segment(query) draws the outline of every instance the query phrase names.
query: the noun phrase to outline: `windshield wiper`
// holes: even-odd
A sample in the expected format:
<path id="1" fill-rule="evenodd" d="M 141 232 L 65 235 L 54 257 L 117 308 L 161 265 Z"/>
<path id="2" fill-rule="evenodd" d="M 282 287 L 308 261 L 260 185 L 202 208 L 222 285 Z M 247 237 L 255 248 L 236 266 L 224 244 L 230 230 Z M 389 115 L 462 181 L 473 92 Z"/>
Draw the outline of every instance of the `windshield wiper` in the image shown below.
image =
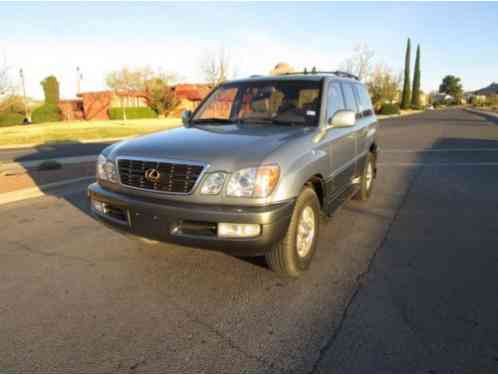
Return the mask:
<path id="1" fill-rule="evenodd" d="M 293 121 L 288 121 L 276 119 L 272 119 L 272 124 L 278 125 L 293 126 L 297 126 L 304 125 L 304 123 L 297 122 Z"/>
<path id="2" fill-rule="evenodd" d="M 235 121 L 240 124 L 259 123 L 267 124 L 271 124 L 272 120 L 271 119 L 259 118 L 260 119 L 252 118 L 237 118 Z"/>
<path id="3" fill-rule="evenodd" d="M 232 121 L 228 119 L 218 118 L 205 118 L 201 119 L 196 119 L 191 121 L 192 124 L 205 124 L 209 123 L 220 124 L 225 124 L 232 123 Z"/>

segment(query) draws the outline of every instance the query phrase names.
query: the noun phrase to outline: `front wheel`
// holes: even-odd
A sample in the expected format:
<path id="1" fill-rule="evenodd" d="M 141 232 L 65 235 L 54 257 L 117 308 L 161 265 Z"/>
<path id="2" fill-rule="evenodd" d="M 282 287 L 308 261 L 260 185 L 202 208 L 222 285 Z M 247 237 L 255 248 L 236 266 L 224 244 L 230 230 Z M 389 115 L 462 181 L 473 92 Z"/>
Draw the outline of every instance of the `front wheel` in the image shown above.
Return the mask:
<path id="1" fill-rule="evenodd" d="M 266 259 L 267 263 L 272 270 L 284 276 L 297 277 L 301 275 L 309 266 L 316 249 L 318 238 L 320 218 L 320 208 L 319 201 L 314 190 L 310 187 L 305 187 L 297 199 L 286 235 L 270 252 L 266 254 Z"/>

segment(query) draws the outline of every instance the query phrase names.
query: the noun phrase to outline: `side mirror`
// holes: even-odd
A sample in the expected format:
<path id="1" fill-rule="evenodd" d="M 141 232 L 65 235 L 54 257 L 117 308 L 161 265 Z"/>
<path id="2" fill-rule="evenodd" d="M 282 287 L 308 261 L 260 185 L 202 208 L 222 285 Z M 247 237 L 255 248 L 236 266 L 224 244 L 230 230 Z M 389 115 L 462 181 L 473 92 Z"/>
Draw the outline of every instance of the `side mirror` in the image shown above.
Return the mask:
<path id="1" fill-rule="evenodd" d="M 356 121 L 356 113 L 352 111 L 348 110 L 339 110 L 329 119 L 328 123 L 329 127 L 334 128 L 351 127 L 355 125 Z"/>
<path id="2" fill-rule="evenodd" d="M 182 117 L 181 115 L 183 125 L 188 125 L 192 117 L 192 111 L 188 110 L 184 111 L 183 110 Z"/>

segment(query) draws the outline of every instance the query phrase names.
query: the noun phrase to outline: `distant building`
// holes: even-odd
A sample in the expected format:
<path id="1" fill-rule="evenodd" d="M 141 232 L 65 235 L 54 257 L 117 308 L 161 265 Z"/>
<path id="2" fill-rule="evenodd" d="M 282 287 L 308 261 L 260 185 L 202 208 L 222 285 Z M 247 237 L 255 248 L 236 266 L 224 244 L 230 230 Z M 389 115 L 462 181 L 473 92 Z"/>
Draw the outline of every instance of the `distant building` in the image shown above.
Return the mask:
<path id="1" fill-rule="evenodd" d="M 110 90 L 103 91 L 85 92 L 77 94 L 77 99 L 64 100 L 60 100 L 58 105 L 62 112 L 63 120 L 67 121 L 76 120 L 109 120 L 108 110 L 111 108 L 128 107 L 147 107 L 146 93 L 142 91 L 115 92 Z M 199 104 L 209 93 L 214 86 L 205 84 L 179 84 L 172 87 L 180 102 L 178 107 L 171 115 L 178 116 L 185 110 L 194 110 Z"/>
<path id="2" fill-rule="evenodd" d="M 292 73 L 296 70 L 293 67 L 288 64 L 284 62 L 281 62 L 277 64 L 270 72 L 271 75 L 280 75 L 288 73 Z"/>

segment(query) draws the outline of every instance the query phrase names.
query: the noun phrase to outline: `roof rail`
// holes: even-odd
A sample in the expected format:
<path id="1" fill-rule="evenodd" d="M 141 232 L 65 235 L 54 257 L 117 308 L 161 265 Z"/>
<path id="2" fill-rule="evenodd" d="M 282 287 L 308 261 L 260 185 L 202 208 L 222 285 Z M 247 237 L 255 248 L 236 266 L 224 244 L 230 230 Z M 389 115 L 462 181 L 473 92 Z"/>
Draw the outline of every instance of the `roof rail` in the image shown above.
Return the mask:
<path id="1" fill-rule="evenodd" d="M 335 72 L 330 72 L 337 76 L 342 77 L 344 77 L 354 79 L 360 81 L 360 78 L 357 76 L 348 72 L 342 71 L 333 71 Z"/>
<path id="2" fill-rule="evenodd" d="M 309 71 L 306 70 L 302 71 L 290 72 L 278 74 L 279 75 L 301 75 L 328 74 L 332 74 L 341 77 L 354 79 L 360 81 L 359 77 L 350 73 L 343 71 L 319 71 L 315 70 Z"/>

